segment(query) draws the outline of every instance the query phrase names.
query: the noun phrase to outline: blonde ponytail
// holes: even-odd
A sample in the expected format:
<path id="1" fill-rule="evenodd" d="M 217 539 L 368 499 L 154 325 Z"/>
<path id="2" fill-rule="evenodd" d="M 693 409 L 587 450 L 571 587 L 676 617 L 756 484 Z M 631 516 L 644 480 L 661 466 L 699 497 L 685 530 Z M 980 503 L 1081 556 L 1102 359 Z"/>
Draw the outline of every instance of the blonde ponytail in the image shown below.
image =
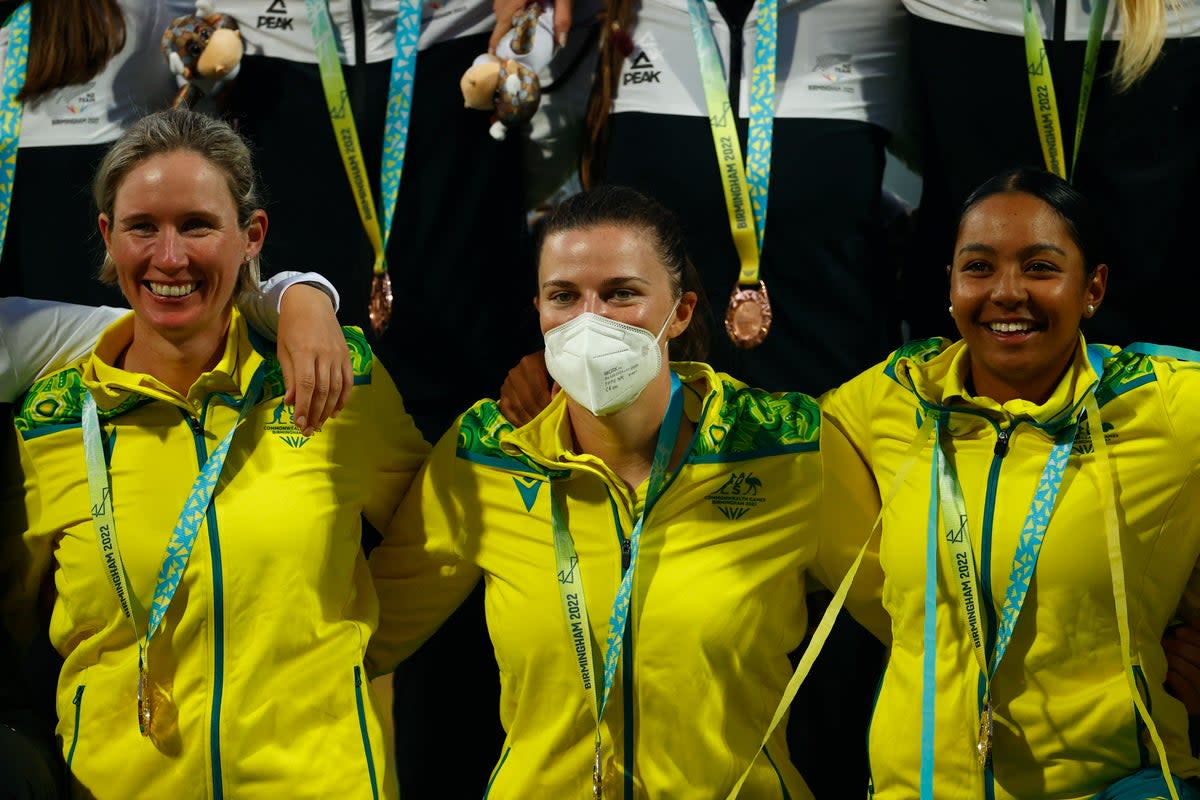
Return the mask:
<path id="1" fill-rule="evenodd" d="M 1166 34 L 1167 11 L 1179 9 L 1179 0 L 1121 0 L 1119 10 L 1123 26 L 1122 39 L 1118 48 L 1113 70 L 1113 79 L 1118 92 L 1124 92 L 1148 73 L 1161 54 Z"/>

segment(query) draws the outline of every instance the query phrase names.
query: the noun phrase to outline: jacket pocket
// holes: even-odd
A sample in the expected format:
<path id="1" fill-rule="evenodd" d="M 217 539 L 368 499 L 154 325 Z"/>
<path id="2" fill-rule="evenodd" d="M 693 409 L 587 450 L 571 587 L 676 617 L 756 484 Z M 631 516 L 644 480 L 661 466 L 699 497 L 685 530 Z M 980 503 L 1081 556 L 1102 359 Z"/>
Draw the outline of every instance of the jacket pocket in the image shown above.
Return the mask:
<path id="1" fill-rule="evenodd" d="M 372 800 L 379 800 L 379 790 L 365 708 L 363 685 L 363 674 L 361 666 L 354 666 L 354 678 L 355 694 L 358 718 L 364 750 L 365 760 L 370 782 Z"/>
<path id="2" fill-rule="evenodd" d="M 74 723 L 71 744 L 66 761 L 66 766 L 69 772 L 71 767 L 78 743 L 81 725 L 82 702 L 85 689 L 85 685 L 81 684 L 77 688 L 72 702 L 75 707 L 74 716 Z"/>
<path id="3" fill-rule="evenodd" d="M 489 779 L 483 796 L 483 800 L 487 800 L 492 789 L 493 785 L 501 770 L 511 750 L 511 746 L 507 746 L 504 750 L 501 758 L 494 769 Z"/>

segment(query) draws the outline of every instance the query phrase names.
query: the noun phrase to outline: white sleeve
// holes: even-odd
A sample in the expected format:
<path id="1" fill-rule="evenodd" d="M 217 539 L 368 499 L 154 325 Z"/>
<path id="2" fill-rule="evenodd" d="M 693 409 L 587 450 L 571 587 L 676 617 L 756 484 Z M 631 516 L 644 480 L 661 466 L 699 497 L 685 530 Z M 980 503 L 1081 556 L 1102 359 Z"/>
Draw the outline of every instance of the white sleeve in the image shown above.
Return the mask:
<path id="1" fill-rule="evenodd" d="M 281 271 L 270 278 L 260 283 L 261 294 L 252 296 L 243 300 L 239 308 L 253 329 L 273 340 L 276 336 L 280 307 L 283 296 L 287 289 L 299 283 L 311 285 L 325 292 L 330 298 L 336 314 L 340 307 L 340 297 L 335 287 L 318 272 Z"/>
<path id="2" fill-rule="evenodd" d="M 13 297 L 0 297 L 0 402 L 9 403 L 15 401 L 39 377 L 67 366 L 87 355 L 104 329 L 129 310 L 109 307 L 95 307 Z"/>

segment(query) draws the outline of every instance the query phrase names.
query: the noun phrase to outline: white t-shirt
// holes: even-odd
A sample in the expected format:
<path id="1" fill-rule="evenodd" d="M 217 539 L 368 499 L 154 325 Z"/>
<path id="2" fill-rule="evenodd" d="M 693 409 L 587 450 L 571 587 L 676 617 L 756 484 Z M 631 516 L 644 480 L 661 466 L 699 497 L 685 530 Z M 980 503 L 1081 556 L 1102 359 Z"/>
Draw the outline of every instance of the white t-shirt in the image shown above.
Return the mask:
<path id="1" fill-rule="evenodd" d="M 907 41 L 904 10 L 899 0 L 792 0 L 779 3 L 776 67 L 776 118 L 806 117 L 857 120 L 875 123 L 892 132 L 897 129 L 905 101 Z M 637 112 L 692 116 L 707 116 L 699 63 L 691 31 L 687 0 L 642 0 L 631 35 L 635 47 L 624 63 L 612 112 Z M 739 116 L 749 117 L 750 75 L 753 68 L 758 9 L 757 2 L 745 21 L 742 33 L 743 51 Z M 729 68 L 730 30 L 714 3 L 705 4 L 726 75 Z"/>
<path id="2" fill-rule="evenodd" d="M 303 63 L 318 63 L 304 0 L 214 0 L 214 10 L 231 16 L 238 22 L 247 53 Z M 399 0 L 329 0 L 328 5 L 343 65 L 355 65 L 357 60 L 352 2 L 362 2 L 365 56 L 368 63 L 390 60 L 395 54 L 394 39 Z M 434 44 L 468 35 L 489 32 L 493 29 L 492 2 L 477 0 L 426 0 L 423 4 L 419 48 L 425 49 Z"/>
<path id="3" fill-rule="evenodd" d="M 92 81 L 55 90 L 25 105 L 19 147 L 27 147 L 101 144 L 114 141 L 138 119 L 146 113 L 168 107 L 178 87 L 160 48 L 161 36 L 172 18 L 195 12 L 195 3 L 182 0 L 118 0 L 126 21 L 126 44 Z M 9 31 L 0 29 L 0 66 L 6 57 Z"/>
<path id="4" fill-rule="evenodd" d="M 904 0 L 905 7 L 915 15 L 934 22 L 983 31 L 1023 36 L 1023 5 L 1021 0 Z M 1055 1 L 1066 3 L 1064 33 L 1067 41 L 1081 41 L 1087 39 L 1093 0 L 1034 0 L 1034 9 L 1039 19 L 1042 35 L 1046 41 L 1054 40 Z M 1200 5 L 1194 0 L 1182 0 L 1182 6 L 1177 12 L 1168 8 L 1167 38 L 1183 38 L 1200 35 Z M 1119 0 L 1109 0 L 1103 36 L 1107 40 L 1120 40 L 1123 28 L 1118 17 Z"/>

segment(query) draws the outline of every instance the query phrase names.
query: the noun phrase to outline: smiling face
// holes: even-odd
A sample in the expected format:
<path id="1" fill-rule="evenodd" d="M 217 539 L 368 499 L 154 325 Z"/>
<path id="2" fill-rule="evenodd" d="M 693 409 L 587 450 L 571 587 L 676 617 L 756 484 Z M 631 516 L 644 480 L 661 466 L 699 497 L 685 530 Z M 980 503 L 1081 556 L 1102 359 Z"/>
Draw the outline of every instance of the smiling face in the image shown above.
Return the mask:
<path id="1" fill-rule="evenodd" d="M 116 190 L 111 217 L 102 213 L 98 223 L 108 251 L 116 266 L 117 281 L 139 322 L 175 344 L 202 335 L 223 335 L 227 325 L 240 270 L 247 258 L 257 257 L 266 231 L 266 215 L 260 210 L 253 213 L 245 229 L 239 228 L 235 203 L 223 172 L 195 151 L 180 150 L 147 158 L 128 172 Z"/>
<path id="2" fill-rule="evenodd" d="M 1077 346 L 1080 320 L 1102 301 L 1108 269 L 1103 263 L 1088 274 L 1082 253 L 1065 222 L 1050 205 L 1028 193 L 1008 192 L 988 196 L 969 209 L 961 220 L 950 272 L 950 295 L 954 320 L 969 349 L 971 374 L 975 394 L 1003 402 L 1016 398 L 1045 402 L 1070 362 Z"/>
<path id="3" fill-rule="evenodd" d="M 676 303 L 668 271 L 660 261 L 649 232 L 613 224 L 599 224 L 591 227 L 564 230 L 548 236 L 542 246 L 539 262 L 539 293 L 535 301 L 543 334 L 586 311 L 647 330 L 658 336 Z M 687 326 L 696 302 L 695 293 L 685 291 L 663 336 L 663 342 L 680 334 Z"/>

